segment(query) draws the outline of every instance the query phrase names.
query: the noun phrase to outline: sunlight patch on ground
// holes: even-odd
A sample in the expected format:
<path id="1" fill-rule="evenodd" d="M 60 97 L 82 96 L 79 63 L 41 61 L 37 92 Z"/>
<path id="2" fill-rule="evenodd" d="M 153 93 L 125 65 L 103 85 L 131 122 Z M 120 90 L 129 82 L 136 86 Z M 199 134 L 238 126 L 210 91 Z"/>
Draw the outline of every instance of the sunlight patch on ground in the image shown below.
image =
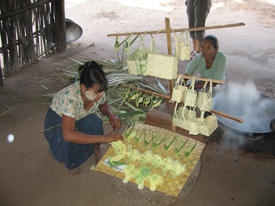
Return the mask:
<path id="1" fill-rule="evenodd" d="M 171 6 L 167 3 L 172 2 L 173 2 L 176 0 L 114 0 L 125 6 L 134 7 L 138 7 L 148 9 L 158 10 L 165 11 L 172 11 L 174 8 L 174 6 Z"/>
<path id="2" fill-rule="evenodd" d="M 266 2 L 271 4 L 275 5 L 275 0 L 266 0 Z"/>
<path id="3" fill-rule="evenodd" d="M 73 8 L 73 7 L 77 5 L 75 4 L 82 4 L 86 2 L 86 0 L 65 0 L 65 8 Z"/>
<path id="4" fill-rule="evenodd" d="M 224 3 L 213 3 L 211 9 L 212 11 L 216 9 L 220 8 L 224 6 Z"/>
<path id="5" fill-rule="evenodd" d="M 261 0 L 261 1 L 269 3 L 275 5 L 275 0 Z M 236 3 L 244 3 L 243 0 L 235 0 Z"/>

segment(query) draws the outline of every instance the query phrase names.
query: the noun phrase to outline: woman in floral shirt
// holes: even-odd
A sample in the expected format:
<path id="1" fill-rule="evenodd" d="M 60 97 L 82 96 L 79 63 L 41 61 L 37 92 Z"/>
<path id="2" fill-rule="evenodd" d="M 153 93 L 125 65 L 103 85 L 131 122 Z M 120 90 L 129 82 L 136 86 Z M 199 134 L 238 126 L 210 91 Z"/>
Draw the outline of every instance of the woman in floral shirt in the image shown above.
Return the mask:
<path id="1" fill-rule="evenodd" d="M 79 166 L 83 163 L 94 153 L 95 153 L 97 163 L 101 158 L 100 143 L 103 142 L 107 143 L 119 140 L 123 140 L 123 137 L 117 133 L 121 125 L 120 119 L 113 114 L 106 100 L 105 90 L 106 90 L 108 82 L 100 65 L 95 62 L 86 62 L 84 66 L 83 64 L 79 69 L 81 73 L 79 81 L 63 89 L 56 94 L 47 113 L 44 126 L 45 130 L 44 134 L 48 142 L 52 153 L 56 160 L 60 162 L 65 162 L 65 166 L 70 174 L 78 174 L 84 171 Z M 98 107 L 103 114 L 108 116 L 112 127 L 116 129 L 116 133 L 114 132 L 104 135 L 102 124 L 102 120 L 97 117 L 95 113 Z"/>

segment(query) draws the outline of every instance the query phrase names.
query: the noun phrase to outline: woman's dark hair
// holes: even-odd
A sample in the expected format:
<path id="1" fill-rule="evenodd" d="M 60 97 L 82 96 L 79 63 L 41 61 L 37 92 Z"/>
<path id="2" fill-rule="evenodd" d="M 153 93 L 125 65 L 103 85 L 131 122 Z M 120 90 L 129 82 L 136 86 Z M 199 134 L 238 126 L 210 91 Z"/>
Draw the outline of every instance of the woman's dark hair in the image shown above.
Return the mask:
<path id="1" fill-rule="evenodd" d="M 216 49 L 218 45 L 218 39 L 213 35 L 208 35 L 204 37 L 203 41 L 208 40 L 212 41 L 212 43 L 214 47 L 214 49 Z"/>
<path id="2" fill-rule="evenodd" d="M 79 74 L 81 71 L 80 78 L 80 84 L 83 84 L 88 88 L 92 87 L 95 84 L 99 84 L 100 86 L 97 92 L 98 93 L 105 91 L 107 87 L 108 81 L 103 70 L 102 69 L 102 65 L 100 65 L 94 61 L 90 62 L 87 62 L 83 65 L 79 67 Z"/>

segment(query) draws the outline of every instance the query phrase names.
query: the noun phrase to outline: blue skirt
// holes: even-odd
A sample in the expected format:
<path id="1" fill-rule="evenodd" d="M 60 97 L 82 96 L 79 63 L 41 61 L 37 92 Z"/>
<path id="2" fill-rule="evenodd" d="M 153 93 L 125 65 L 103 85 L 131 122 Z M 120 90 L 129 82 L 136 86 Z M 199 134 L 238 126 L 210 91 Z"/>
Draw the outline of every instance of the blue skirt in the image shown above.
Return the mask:
<path id="1" fill-rule="evenodd" d="M 77 144 L 65 142 L 63 138 L 62 131 L 61 122 L 62 124 L 62 118 L 55 112 L 50 108 L 49 108 L 45 119 L 44 128 L 45 129 L 44 134 L 46 138 L 49 143 L 49 146 L 53 154 L 57 161 L 62 163 L 65 162 L 65 167 L 69 169 L 73 169 L 78 167 L 86 161 L 94 152 L 92 144 Z M 96 114 L 91 114 L 77 121 L 76 121 L 75 125 L 76 131 L 86 134 L 95 135 L 102 135 L 104 134 L 103 130 L 102 121 Z"/>

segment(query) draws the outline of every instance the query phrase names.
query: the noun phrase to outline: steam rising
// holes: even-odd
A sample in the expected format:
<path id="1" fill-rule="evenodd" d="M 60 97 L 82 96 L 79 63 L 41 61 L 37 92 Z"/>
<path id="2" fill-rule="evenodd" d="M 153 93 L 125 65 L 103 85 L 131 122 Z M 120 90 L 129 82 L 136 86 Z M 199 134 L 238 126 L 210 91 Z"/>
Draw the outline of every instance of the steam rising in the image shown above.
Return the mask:
<path id="1" fill-rule="evenodd" d="M 215 110 L 244 120 L 243 124 L 220 116 L 217 116 L 219 120 L 224 124 L 234 129 L 245 132 L 258 133 L 265 133 L 271 131 L 270 126 L 271 120 L 275 118 L 275 101 L 268 97 L 261 95 L 252 82 L 248 82 L 244 84 L 229 83 L 227 91 L 218 95 L 214 99 L 212 107 Z"/>

